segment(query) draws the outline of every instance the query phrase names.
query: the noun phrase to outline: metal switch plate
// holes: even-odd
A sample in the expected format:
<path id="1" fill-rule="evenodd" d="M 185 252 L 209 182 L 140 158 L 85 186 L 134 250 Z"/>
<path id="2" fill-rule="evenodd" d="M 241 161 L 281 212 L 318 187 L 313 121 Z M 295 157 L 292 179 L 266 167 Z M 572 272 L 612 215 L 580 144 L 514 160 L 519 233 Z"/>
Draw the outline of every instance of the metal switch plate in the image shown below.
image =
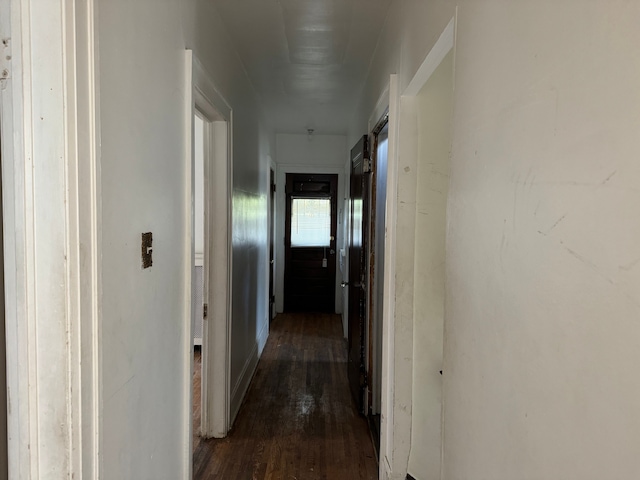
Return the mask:
<path id="1" fill-rule="evenodd" d="M 146 233 L 142 233 L 141 251 L 142 261 L 142 268 L 145 269 L 151 267 L 153 262 L 152 261 L 152 232 L 148 232 Z"/>

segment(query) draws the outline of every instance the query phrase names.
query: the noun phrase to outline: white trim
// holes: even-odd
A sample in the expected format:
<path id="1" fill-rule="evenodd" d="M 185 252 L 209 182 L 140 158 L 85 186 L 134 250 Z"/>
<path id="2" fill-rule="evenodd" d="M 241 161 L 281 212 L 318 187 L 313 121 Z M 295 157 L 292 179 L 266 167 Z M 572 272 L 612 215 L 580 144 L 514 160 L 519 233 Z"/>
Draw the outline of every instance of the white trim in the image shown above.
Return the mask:
<path id="1" fill-rule="evenodd" d="M 67 204 L 78 210 L 78 239 L 76 255 L 80 298 L 78 315 L 79 315 L 81 355 L 76 359 L 82 365 L 80 382 L 82 389 L 80 418 L 82 422 L 81 441 L 81 464 L 82 478 L 99 479 L 102 471 L 102 370 L 101 366 L 102 274 L 101 254 L 102 244 L 101 225 L 102 221 L 100 155 L 100 123 L 97 67 L 98 63 L 97 13 L 94 0 L 76 3 L 70 13 L 75 13 L 76 40 L 77 110 L 77 179 L 75 205 L 70 200 Z M 81 249 L 85 251 L 87 261 L 81 261 Z"/>
<path id="2" fill-rule="evenodd" d="M 48 475 L 69 478 L 98 478 L 100 473 L 100 243 L 100 196 L 97 81 L 95 73 L 97 48 L 93 0 L 76 5 L 75 0 L 51 0 L 33 8 L 30 0 L 0 0 L 0 37 L 9 41 L 11 61 L 7 60 L 8 79 L 2 81 L 3 214 L 4 230 L 6 307 L 9 477 L 33 479 Z"/>
<path id="3" fill-rule="evenodd" d="M 237 381 L 233 389 L 231 399 L 231 422 L 232 424 L 238 414 L 244 398 L 249 388 L 252 379 L 256 371 L 259 359 L 266 343 L 269 333 L 269 322 L 267 318 L 264 323 L 263 327 L 258 336 L 257 341 L 252 350 L 244 365 Z"/>
<path id="4" fill-rule="evenodd" d="M 340 218 L 341 201 L 344 197 L 344 191 L 343 178 L 345 174 L 344 167 L 340 166 L 277 164 L 276 175 L 276 219 L 275 232 L 276 240 L 275 245 L 276 275 L 275 282 L 276 312 L 283 312 L 284 306 L 284 268 L 285 250 L 284 246 L 285 228 L 285 206 L 286 198 L 285 191 L 286 173 L 303 173 L 334 174 L 338 175 L 338 190 L 336 195 L 337 205 L 337 214 Z M 342 303 L 342 292 L 339 262 L 339 247 L 344 232 L 339 218 L 337 219 L 336 246 L 337 250 L 335 256 L 336 265 L 335 286 L 335 306 L 336 312 L 344 313 L 345 307 Z"/>
<path id="5" fill-rule="evenodd" d="M 189 211 L 185 213 L 185 238 L 191 238 L 191 242 L 185 242 L 184 261 L 184 278 L 188 279 L 183 286 L 184 309 L 182 322 L 183 328 L 182 348 L 184 353 L 183 376 L 182 390 L 183 394 L 182 428 L 183 442 L 183 478 L 187 479 L 192 478 L 193 423 L 192 419 L 193 393 L 193 359 L 192 350 L 194 326 L 193 317 L 194 306 L 192 300 L 192 287 L 195 283 L 195 269 L 193 265 L 194 239 L 193 206 L 194 162 L 193 134 L 194 128 L 194 115 L 192 86 L 192 53 L 189 49 L 185 51 L 184 78 L 186 88 L 184 110 L 184 138 L 192 141 L 185 141 L 184 163 L 188 173 L 185 177 L 185 205 L 189 205 Z"/>
<path id="6" fill-rule="evenodd" d="M 399 105 L 398 82 L 397 75 L 393 74 L 390 78 L 389 101 L 389 132 L 386 217 L 387 233 L 385 244 L 384 291 L 386 300 L 383 316 L 383 343 L 381 415 L 380 456 L 380 478 L 390 478 L 391 466 L 391 459 L 393 458 L 394 402 L 395 374 L 394 364 L 395 352 L 395 257 L 397 210 L 397 190 L 398 140 L 399 132 L 398 123 Z"/>
<path id="7" fill-rule="evenodd" d="M 450 50 L 454 47 L 455 25 L 455 17 L 453 17 L 445 28 L 436 42 L 419 68 L 409 84 L 404 91 L 402 95 L 412 97 L 417 95 Z"/>

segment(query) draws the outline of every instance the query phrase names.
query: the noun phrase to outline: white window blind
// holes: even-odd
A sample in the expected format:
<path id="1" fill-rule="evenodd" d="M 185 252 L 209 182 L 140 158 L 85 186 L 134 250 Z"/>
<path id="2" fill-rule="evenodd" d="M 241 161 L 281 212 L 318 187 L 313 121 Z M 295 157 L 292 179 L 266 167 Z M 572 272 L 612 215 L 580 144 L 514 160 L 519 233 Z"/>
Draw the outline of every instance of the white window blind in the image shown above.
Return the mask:
<path id="1" fill-rule="evenodd" d="M 291 247 L 330 247 L 331 225 L 331 204 L 330 199 L 324 198 L 292 198 L 291 219 Z"/>

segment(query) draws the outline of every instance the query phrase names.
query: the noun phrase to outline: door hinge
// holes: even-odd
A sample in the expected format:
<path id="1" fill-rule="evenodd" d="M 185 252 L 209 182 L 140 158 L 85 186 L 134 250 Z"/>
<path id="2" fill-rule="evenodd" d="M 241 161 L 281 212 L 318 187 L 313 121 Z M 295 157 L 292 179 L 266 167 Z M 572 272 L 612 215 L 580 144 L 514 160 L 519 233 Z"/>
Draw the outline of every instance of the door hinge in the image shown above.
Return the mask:
<path id="1" fill-rule="evenodd" d="M 373 170 L 372 169 L 371 159 L 365 158 L 363 164 L 363 172 L 365 173 L 369 173 Z"/>
<path id="2" fill-rule="evenodd" d="M 360 373 L 359 384 L 360 382 L 360 387 L 364 389 L 365 388 L 369 385 L 367 373 L 365 371 L 361 371 Z"/>
<path id="3" fill-rule="evenodd" d="M 276 184 L 274 183 L 275 184 L 271 184 L 271 190 L 274 194 L 276 191 Z"/>
<path id="4" fill-rule="evenodd" d="M 208 304 L 206 303 L 204 304 L 203 305 L 203 319 L 206 319 L 208 316 Z"/>

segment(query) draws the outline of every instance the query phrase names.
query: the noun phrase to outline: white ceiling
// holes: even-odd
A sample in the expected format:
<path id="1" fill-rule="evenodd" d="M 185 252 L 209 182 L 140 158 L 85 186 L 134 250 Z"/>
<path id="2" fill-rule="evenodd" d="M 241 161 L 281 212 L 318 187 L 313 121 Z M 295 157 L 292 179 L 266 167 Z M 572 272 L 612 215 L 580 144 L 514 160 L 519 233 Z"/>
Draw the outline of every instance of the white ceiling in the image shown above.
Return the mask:
<path id="1" fill-rule="evenodd" d="M 252 82 L 262 101 L 268 118 L 278 133 L 306 133 L 308 128 L 314 129 L 316 134 L 344 134 L 353 115 L 368 68 L 391 0 L 212 0 L 226 25 Z"/>

